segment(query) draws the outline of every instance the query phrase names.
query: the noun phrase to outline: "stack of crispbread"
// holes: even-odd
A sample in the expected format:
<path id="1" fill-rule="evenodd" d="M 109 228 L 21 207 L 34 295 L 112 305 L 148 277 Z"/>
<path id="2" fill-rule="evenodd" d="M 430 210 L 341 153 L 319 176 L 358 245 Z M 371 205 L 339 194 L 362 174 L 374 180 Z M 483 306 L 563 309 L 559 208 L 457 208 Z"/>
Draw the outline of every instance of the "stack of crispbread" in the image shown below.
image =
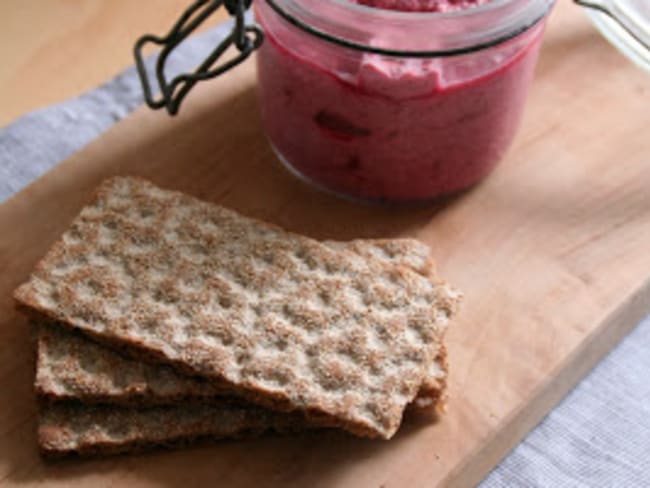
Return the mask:
<path id="1" fill-rule="evenodd" d="M 16 290 L 15 297 L 37 326 L 37 361 L 36 390 L 42 402 L 38 432 L 41 451 L 48 455 L 117 453 L 157 445 L 176 445 L 202 438 L 241 438 L 270 431 L 283 432 L 326 427 L 343 429 L 355 435 L 388 439 L 398 430 L 405 408 L 437 408 L 442 401 L 447 373 L 443 335 L 461 295 L 435 277 L 427 246 L 410 239 L 319 243 L 176 192 L 164 190 L 137 178 L 114 178 L 102 183 L 94 198 L 40 262 L 27 282 Z"/>

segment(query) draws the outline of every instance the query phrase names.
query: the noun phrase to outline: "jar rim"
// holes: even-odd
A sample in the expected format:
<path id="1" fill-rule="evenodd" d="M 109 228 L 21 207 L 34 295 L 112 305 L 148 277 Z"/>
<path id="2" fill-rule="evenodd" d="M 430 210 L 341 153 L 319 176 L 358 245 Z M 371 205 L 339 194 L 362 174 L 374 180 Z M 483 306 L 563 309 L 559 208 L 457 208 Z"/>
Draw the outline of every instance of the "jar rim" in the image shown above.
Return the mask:
<path id="1" fill-rule="evenodd" d="M 355 3 L 349 0 L 329 0 L 330 2 L 338 4 L 353 11 L 365 12 L 382 15 L 389 15 L 392 17 L 407 19 L 415 17 L 428 17 L 432 18 L 451 17 L 459 17 L 469 15 L 476 15 L 488 10 L 494 9 L 506 4 L 516 1 L 517 0 L 492 0 L 475 7 L 463 9 L 458 9 L 447 11 L 403 11 L 392 9 L 383 9 L 374 7 L 364 4 Z"/>
<path id="2" fill-rule="evenodd" d="M 457 56 L 483 50 L 503 43 L 518 36 L 531 29 L 549 14 L 556 0 L 494 0 L 475 7 L 444 12 L 410 12 L 382 9 L 352 2 L 348 0 L 319 0 L 321 5 L 329 5 L 341 12 L 355 14 L 377 22 L 389 22 L 393 25 L 401 23 L 408 24 L 430 25 L 434 22 L 452 25 L 459 24 L 467 19 L 480 19 L 517 4 L 525 3 L 524 8 L 520 8 L 510 20 L 512 25 L 495 35 L 487 35 L 482 39 L 454 46 L 430 49 L 412 48 L 396 48 L 363 42 L 341 32 L 334 32 L 327 16 L 310 16 L 308 10 L 300 3 L 310 3 L 310 0 L 264 0 L 268 6 L 286 21 L 307 33 L 328 42 L 344 47 L 369 53 L 404 58 L 432 58 Z M 326 22 L 321 22 L 324 17 Z"/>

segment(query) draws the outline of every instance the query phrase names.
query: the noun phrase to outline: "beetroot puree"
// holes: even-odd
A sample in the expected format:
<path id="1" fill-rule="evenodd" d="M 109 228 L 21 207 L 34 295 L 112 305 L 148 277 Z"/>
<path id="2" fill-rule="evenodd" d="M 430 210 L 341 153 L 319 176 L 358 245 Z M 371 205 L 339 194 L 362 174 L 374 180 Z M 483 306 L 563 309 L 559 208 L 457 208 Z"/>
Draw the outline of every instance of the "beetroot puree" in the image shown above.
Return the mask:
<path id="1" fill-rule="evenodd" d="M 407 201 L 428 199 L 465 189 L 485 177 L 503 155 L 516 131 L 536 59 L 542 27 L 538 26 L 512 40 L 489 49 L 450 58 L 420 59 L 392 58 L 348 49 L 316 38 L 266 14 L 257 16 L 266 32 L 266 39 L 259 53 L 258 66 L 261 109 L 266 132 L 273 146 L 290 169 L 318 185 L 335 192 L 367 199 Z M 424 0 L 420 3 L 451 6 L 483 3 L 479 0 Z M 411 0 L 374 0 L 377 6 L 418 3 Z"/>
<path id="2" fill-rule="evenodd" d="M 356 3 L 378 8 L 388 9 L 402 11 L 442 12 L 469 8 L 489 2 L 491 0 L 349 0 L 353 3 Z"/>

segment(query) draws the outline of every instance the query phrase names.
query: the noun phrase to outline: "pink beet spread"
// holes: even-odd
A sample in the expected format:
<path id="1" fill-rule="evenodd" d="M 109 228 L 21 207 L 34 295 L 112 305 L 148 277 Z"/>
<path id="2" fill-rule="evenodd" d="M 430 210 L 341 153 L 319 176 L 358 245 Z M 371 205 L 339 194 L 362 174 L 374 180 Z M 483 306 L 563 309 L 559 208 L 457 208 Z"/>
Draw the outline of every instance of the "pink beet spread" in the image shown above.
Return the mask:
<path id="1" fill-rule="evenodd" d="M 486 3 L 491 0 L 349 0 L 353 3 L 356 3 L 378 8 L 402 11 L 441 12 L 445 12 L 464 9 L 474 7 Z"/>
<path id="2" fill-rule="evenodd" d="M 534 67 L 542 28 L 529 30 L 524 44 L 519 37 L 495 48 L 474 53 L 470 64 L 454 65 L 464 76 L 449 83 L 442 81 L 444 67 L 449 58 L 396 60 L 357 51 L 350 51 L 314 38 L 292 27 L 275 32 L 262 15 L 257 15 L 267 34 L 258 57 L 258 72 L 263 123 L 272 145 L 291 169 L 320 186 L 335 192 L 365 199 L 399 201 L 425 200 L 466 189 L 484 178 L 502 157 L 515 134 Z M 441 9 L 485 3 L 485 0 L 358 0 L 382 8 L 432 8 Z M 512 42 L 515 54 L 506 62 L 474 77 L 471 67 L 491 62 L 492 57 L 507 50 Z M 302 42 L 302 53 L 298 56 L 292 47 Z"/>

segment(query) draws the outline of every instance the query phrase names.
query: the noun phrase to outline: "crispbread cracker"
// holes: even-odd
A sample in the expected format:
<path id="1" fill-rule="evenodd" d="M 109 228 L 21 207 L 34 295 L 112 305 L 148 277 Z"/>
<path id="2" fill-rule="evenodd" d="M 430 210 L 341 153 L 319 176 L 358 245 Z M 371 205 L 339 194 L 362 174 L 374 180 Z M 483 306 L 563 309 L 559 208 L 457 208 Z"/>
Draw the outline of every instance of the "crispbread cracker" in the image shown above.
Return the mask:
<path id="1" fill-rule="evenodd" d="M 69 403 L 52 404 L 43 407 L 38 420 L 38 440 L 41 453 L 47 457 L 59 457 L 75 454 L 83 456 L 115 454 L 162 446 L 179 446 L 203 439 L 237 439 L 255 437 L 268 432 L 293 432 L 309 428 L 299 416 L 283 413 L 278 413 L 248 405 L 244 406 L 224 402 L 220 404 L 190 404 L 139 409 L 109 406 L 91 406 Z"/>
<path id="2" fill-rule="evenodd" d="M 66 329 L 43 320 L 36 324 L 37 334 L 37 356 L 35 390 L 40 399 L 48 403 L 74 401 L 89 404 L 106 404 L 135 407 L 147 407 L 173 405 L 183 402 L 202 403 L 222 403 L 225 392 L 204 379 L 180 374 L 172 368 L 157 364 L 153 365 L 124 357 L 108 348 L 92 341 L 74 331 Z M 431 367 L 432 373 L 428 382 L 431 387 L 416 398 L 414 407 L 427 407 L 443 398 L 446 375 L 446 364 L 444 354 L 440 354 Z"/>
<path id="3" fill-rule="evenodd" d="M 151 366 L 127 359 L 104 347 L 96 344 L 75 332 L 53 325 L 40 324 L 39 329 L 36 391 L 50 401 L 42 406 L 38 423 L 38 439 L 41 452 L 47 457 L 59 457 L 75 454 L 85 456 L 106 455 L 136 451 L 163 446 L 168 447 L 182 446 L 202 439 L 249 438 L 269 432 L 295 432 L 315 428 L 298 414 L 277 413 L 254 405 L 237 403 L 212 393 L 208 384 L 196 379 L 183 376 L 164 366 Z M 443 372 L 442 376 L 433 380 L 437 382 L 437 401 L 443 393 L 446 367 L 443 347 L 436 363 L 438 369 Z M 120 405 L 87 405 L 87 402 L 112 402 Z M 175 405 L 166 403 L 172 400 L 178 401 Z"/>
<path id="4" fill-rule="evenodd" d="M 298 414 L 276 413 L 255 405 L 237 403 L 228 398 L 217 396 L 186 396 L 198 393 L 204 395 L 208 392 L 202 388 L 192 388 L 194 379 L 180 376 L 174 380 L 175 371 L 161 374 L 158 366 L 153 368 L 153 375 L 171 378 L 170 384 L 161 389 L 152 385 L 151 377 L 140 376 L 142 365 L 127 359 L 75 333 L 56 326 L 41 325 L 40 329 L 49 333 L 39 340 L 39 348 L 45 343 L 59 340 L 66 345 L 58 350 L 59 358 L 51 351 L 45 355 L 50 360 L 47 367 L 40 362 L 43 355 L 39 350 L 37 385 L 48 392 L 52 401 L 42 405 L 38 421 L 38 442 L 42 454 L 47 457 L 59 457 L 75 454 L 83 456 L 107 455 L 137 451 L 158 447 L 179 447 L 204 439 L 208 440 L 250 438 L 270 432 L 298 432 L 315 428 L 311 423 Z M 89 405 L 81 402 L 92 400 L 121 401 L 122 405 Z M 172 398 L 185 399 L 175 405 L 163 405 L 151 406 L 153 402 L 166 402 Z M 438 369 L 445 371 L 444 346 L 437 361 Z M 439 381 L 438 396 L 444 391 L 444 375 Z M 79 358 L 86 355 L 89 362 L 84 366 L 80 364 Z M 70 355 L 66 349 L 70 347 L 76 350 Z"/>
<path id="5" fill-rule="evenodd" d="M 176 404 L 189 401 L 194 403 L 209 402 L 219 402 L 225 393 L 215 385 L 204 379 L 182 375 L 172 368 L 158 364 L 154 365 L 123 357 L 110 349 L 95 343 L 74 331 L 43 321 L 37 321 L 37 355 L 35 389 L 39 398 L 51 403 L 69 400 L 94 404 L 100 403 L 138 407 L 147 407 Z"/>
<path id="6" fill-rule="evenodd" d="M 176 404 L 181 401 L 206 402 L 225 394 L 218 387 L 204 379 L 180 374 L 173 369 L 163 365 L 153 365 L 126 358 L 75 333 L 42 320 L 37 323 L 37 362 L 35 388 L 40 398 L 47 401 L 59 401 L 72 400 L 87 403 L 105 403 L 124 406 L 145 407 Z M 345 242 L 326 241 L 326 245 L 338 248 L 345 247 L 363 256 L 372 254 L 393 264 L 406 266 L 433 278 L 434 268 L 429 256 L 429 248 L 418 241 L 410 239 L 393 239 L 389 240 L 364 240 Z M 422 387 L 415 402 L 415 406 L 427 408 L 442 398 L 446 373 L 445 363 L 439 360 L 431 364 L 427 385 Z"/>
<path id="7" fill-rule="evenodd" d="M 416 397 L 438 352 L 441 336 L 460 296 L 449 287 L 406 268 L 387 265 L 385 261 L 343 250 L 333 250 L 324 244 L 292 234 L 176 192 L 165 191 L 139 179 L 115 178 L 103 183 L 91 205 L 87 206 L 37 267 L 29 282 L 17 289 L 16 297 L 21 303 L 106 342 L 128 348 L 205 378 L 252 402 L 282 411 L 299 410 L 324 425 L 341 427 L 359 435 L 389 438 L 398 429 L 404 407 Z"/>

